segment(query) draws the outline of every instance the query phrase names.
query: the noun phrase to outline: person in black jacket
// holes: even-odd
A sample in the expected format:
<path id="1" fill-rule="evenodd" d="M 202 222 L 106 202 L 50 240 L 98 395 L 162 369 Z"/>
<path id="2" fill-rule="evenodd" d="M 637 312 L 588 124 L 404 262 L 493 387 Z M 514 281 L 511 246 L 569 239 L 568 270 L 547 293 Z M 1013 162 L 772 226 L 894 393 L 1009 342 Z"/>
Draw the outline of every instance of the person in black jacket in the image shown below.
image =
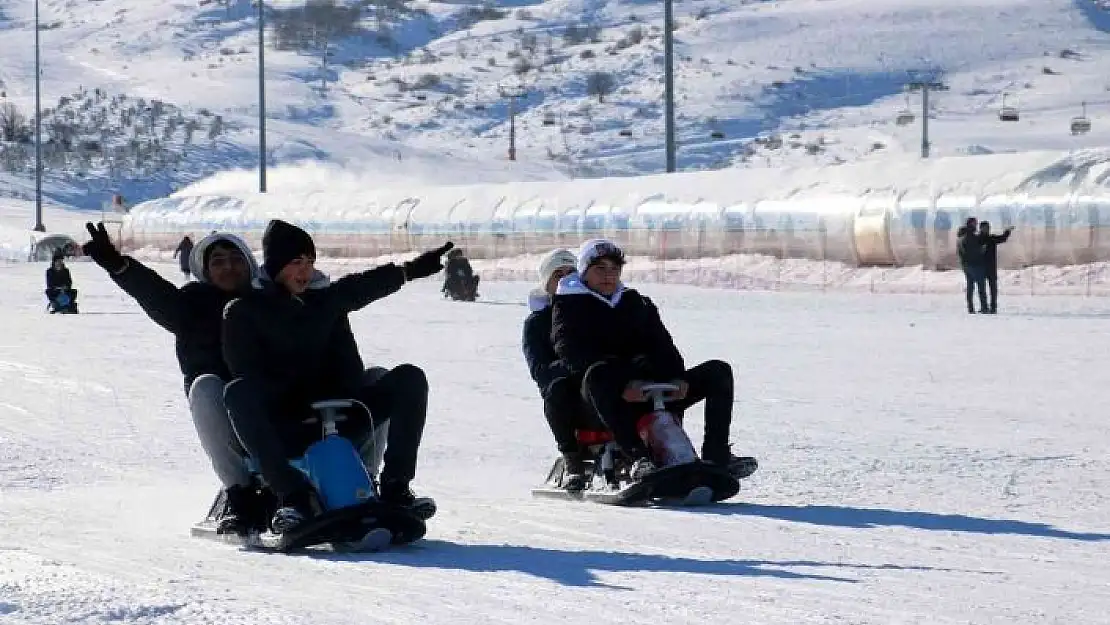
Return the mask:
<path id="1" fill-rule="evenodd" d="M 461 249 L 455 248 L 448 253 L 445 269 L 445 278 L 442 290 L 445 296 L 456 300 L 473 301 L 477 298 L 477 288 L 481 277 L 474 275 L 473 268 Z"/>
<path id="2" fill-rule="evenodd" d="M 627 288 L 620 279 L 624 261 L 623 251 L 610 240 L 596 239 L 584 243 L 577 261 L 577 274 L 566 277 L 559 283 L 554 300 L 552 319 L 552 337 L 555 352 L 572 374 L 583 376 L 582 395 L 612 432 L 615 441 L 634 462 L 631 474 L 634 479 L 656 468 L 637 430 L 636 421 L 651 409 L 641 388 L 645 382 L 671 382 L 679 387 L 668 407 L 679 415 L 694 403 L 705 399 L 705 432 L 701 459 L 727 467 L 735 475 L 749 475 L 757 468 L 753 458 L 732 456 L 728 443 L 734 388 L 732 368 L 721 360 L 710 360 L 688 370 L 653 302 L 635 290 Z"/>
<path id="3" fill-rule="evenodd" d="M 986 291 L 986 277 L 984 245 L 976 230 L 978 220 L 974 217 L 969 217 L 965 225 L 957 230 L 957 251 L 966 282 L 966 304 L 969 313 L 974 314 L 973 295 L 977 287 L 980 303 L 980 313 L 988 313 L 988 305 Z"/>
<path id="4" fill-rule="evenodd" d="M 988 313 L 997 315 L 998 274 L 997 253 L 997 246 L 1006 242 L 1013 230 L 1012 226 L 1005 229 L 1003 235 L 992 235 L 990 229 L 990 223 L 982 220 L 979 224 L 979 239 L 983 246 L 983 257 L 984 277 L 989 290 L 989 306 Z"/>
<path id="5" fill-rule="evenodd" d="M 245 533 L 252 529 L 266 528 L 273 499 L 253 478 L 245 462 L 246 454 L 233 430 L 223 399 L 224 387 L 232 378 L 222 356 L 221 323 L 224 307 L 239 294 L 249 291 L 252 278 L 258 274 L 258 266 L 247 245 L 232 234 L 214 233 L 204 238 L 195 246 L 189 260 L 197 280 L 180 288 L 130 256 L 123 256 L 114 246 L 103 224 L 87 223 L 91 240 L 83 246 L 84 253 L 105 270 L 116 284 L 134 298 L 150 319 L 174 335 L 177 360 L 184 377 L 184 389 L 193 421 L 201 443 L 225 491 L 227 506 L 216 527 L 220 533 Z"/>
<path id="6" fill-rule="evenodd" d="M 52 264 L 46 271 L 45 275 L 46 285 L 45 294 L 49 301 L 49 312 L 77 313 L 76 300 L 77 291 L 73 289 L 72 277 L 64 262 L 65 254 L 61 249 L 52 254 Z"/>
<path id="7" fill-rule="evenodd" d="M 409 484 L 414 477 L 426 416 L 428 384 L 424 371 L 411 364 L 399 365 L 376 379 L 365 370 L 346 316 L 396 291 L 408 281 L 431 276 L 442 269 L 441 256 L 454 246 L 451 242 L 399 266 L 392 263 L 349 275 L 328 284 L 328 278 L 314 269 L 315 245 L 306 231 L 280 220 L 271 220 L 263 236 L 264 271 L 256 289 L 231 302 L 225 310 L 223 325 L 223 356 L 235 378 L 225 390 L 225 400 L 238 437 L 281 502 L 269 525 L 274 533 L 284 533 L 322 510 L 317 495 L 304 475 L 288 462 L 319 437 L 318 428 L 301 424 L 312 402 L 324 399 L 353 398 L 366 405 L 374 422 L 352 415 L 338 426 L 340 433 L 362 450 L 374 436 L 374 428 L 388 421 L 388 438 L 378 490 L 381 501 L 409 507 L 416 501 Z"/>
<path id="8" fill-rule="evenodd" d="M 577 262 L 576 256 L 568 250 L 558 249 L 546 255 L 540 266 L 540 282 L 544 287 L 532 291 L 529 296 L 530 312 L 523 325 L 522 348 L 532 379 L 537 385 L 544 402 L 544 414 L 564 460 L 565 471 L 564 484 L 568 490 L 581 490 L 585 485 L 585 457 L 577 442 L 576 429 L 606 429 L 580 394 L 581 376 L 572 374 L 566 365 L 557 356 L 551 340 L 552 320 L 552 301 L 559 283 L 563 278 L 574 273 Z"/>
<path id="9" fill-rule="evenodd" d="M 173 256 L 179 260 L 180 269 L 187 279 L 191 273 L 190 261 L 195 242 L 186 234 L 174 251 Z"/>

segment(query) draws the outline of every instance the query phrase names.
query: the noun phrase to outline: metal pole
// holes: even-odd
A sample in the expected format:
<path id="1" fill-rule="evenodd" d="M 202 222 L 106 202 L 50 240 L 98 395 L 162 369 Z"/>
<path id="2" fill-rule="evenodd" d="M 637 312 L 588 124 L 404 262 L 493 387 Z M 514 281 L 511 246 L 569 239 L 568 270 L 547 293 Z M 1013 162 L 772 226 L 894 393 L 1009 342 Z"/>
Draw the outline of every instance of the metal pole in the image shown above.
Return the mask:
<path id="1" fill-rule="evenodd" d="M 664 34 L 665 112 L 665 136 L 666 172 L 670 173 L 676 171 L 676 155 L 674 117 L 674 78 L 673 55 L 673 33 L 674 27 L 673 0 L 664 0 Z"/>
<path id="2" fill-rule="evenodd" d="M 33 229 L 39 232 L 46 232 L 43 222 L 42 191 L 42 173 L 43 169 L 41 155 L 41 87 L 39 13 L 39 1 L 35 0 L 34 11 L 35 45 L 35 156 L 36 178 L 36 206 L 35 215 L 36 223 Z"/>
<path id="3" fill-rule="evenodd" d="M 929 156 L 930 146 L 928 136 L 929 84 L 924 84 L 922 90 L 922 127 L 921 150 L 921 157 L 926 160 Z"/>
<path id="4" fill-rule="evenodd" d="M 508 155 L 510 161 L 516 161 L 515 132 L 515 97 L 510 97 L 509 100 L 510 127 L 509 138 L 509 148 Z"/>
<path id="5" fill-rule="evenodd" d="M 259 159 L 260 163 L 259 186 L 260 193 L 267 193 L 266 170 L 267 166 L 266 147 L 266 119 L 264 41 L 264 0 L 258 0 L 259 13 L 258 18 L 259 29 L 258 33 L 259 79 L 258 89 L 259 93 Z"/>

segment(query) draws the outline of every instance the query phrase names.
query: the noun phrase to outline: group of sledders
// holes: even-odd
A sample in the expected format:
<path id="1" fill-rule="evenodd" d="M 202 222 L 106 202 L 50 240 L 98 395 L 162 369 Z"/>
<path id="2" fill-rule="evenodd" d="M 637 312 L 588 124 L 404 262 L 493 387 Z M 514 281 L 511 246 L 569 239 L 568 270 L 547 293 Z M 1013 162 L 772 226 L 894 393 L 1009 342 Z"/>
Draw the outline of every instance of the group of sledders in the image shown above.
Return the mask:
<path id="1" fill-rule="evenodd" d="M 272 219 L 263 235 L 261 267 L 241 238 L 219 231 L 201 239 L 188 254 L 192 280 L 180 288 L 114 246 L 103 225 L 86 224 L 91 238 L 81 249 L 159 325 L 173 334 L 191 415 L 203 448 L 222 486 L 207 516 L 193 531 L 250 546 L 287 552 L 324 543 L 338 549 L 373 550 L 421 539 L 436 502 L 411 491 L 426 419 L 429 385 L 423 370 L 412 364 L 367 368 L 361 359 L 347 315 L 399 290 L 407 282 L 432 276 L 444 269 L 442 258 L 454 247 L 450 242 L 401 264 L 391 263 L 332 280 L 315 268 L 316 249 L 310 234 L 287 222 Z M 709 485 L 715 501 L 736 494 L 739 480 L 755 471 L 755 459 L 732 457 L 728 442 L 733 386 L 729 365 L 712 360 L 687 371 L 651 300 L 620 283 L 623 253 L 609 241 L 590 241 L 577 257 L 563 249 L 550 254 L 541 268 L 545 291 L 532 294 L 532 313 L 525 322 L 524 347 L 528 365 L 543 395 L 544 409 L 561 454 L 547 484 L 560 493 L 608 492 L 617 504 L 685 493 Z M 689 444 L 677 423 L 686 407 L 705 399 L 706 426 L 701 458 L 675 456 L 674 434 Z M 645 384 L 662 381 L 670 391 L 662 398 Z M 661 481 L 652 476 L 674 474 Z"/>

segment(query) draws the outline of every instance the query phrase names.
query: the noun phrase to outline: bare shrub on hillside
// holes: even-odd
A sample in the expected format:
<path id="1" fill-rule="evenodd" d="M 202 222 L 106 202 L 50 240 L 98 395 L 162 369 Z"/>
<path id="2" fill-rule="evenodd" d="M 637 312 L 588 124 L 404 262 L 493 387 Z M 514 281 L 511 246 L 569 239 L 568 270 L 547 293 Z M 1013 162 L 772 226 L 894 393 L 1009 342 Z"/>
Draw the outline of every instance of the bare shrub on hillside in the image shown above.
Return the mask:
<path id="1" fill-rule="evenodd" d="M 594 72 L 587 75 L 586 86 L 587 95 L 597 96 L 599 104 L 604 102 L 604 97 L 614 91 L 617 83 L 615 77 L 611 74 L 604 72 Z"/>
<path id="2" fill-rule="evenodd" d="M 11 142 L 18 141 L 24 136 L 27 120 L 20 110 L 11 102 L 0 103 L 0 140 Z"/>

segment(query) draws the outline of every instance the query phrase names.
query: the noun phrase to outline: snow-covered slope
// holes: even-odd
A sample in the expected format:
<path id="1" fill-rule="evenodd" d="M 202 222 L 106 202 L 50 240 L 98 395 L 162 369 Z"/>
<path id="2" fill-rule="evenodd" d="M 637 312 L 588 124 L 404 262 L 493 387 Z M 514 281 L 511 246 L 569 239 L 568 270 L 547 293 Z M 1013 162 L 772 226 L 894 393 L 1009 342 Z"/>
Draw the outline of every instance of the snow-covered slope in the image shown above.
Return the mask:
<path id="1" fill-rule="evenodd" d="M 737 391 L 732 437 L 738 452 L 757 455 L 763 464 L 736 502 L 695 511 L 622 509 L 530 499 L 528 489 L 542 477 L 555 450 L 518 348 L 528 283 L 486 285 L 484 304 L 454 304 L 441 299 L 436 279 L 417 283 L 351 317 L 366 361 L 391 365 L 410 361 L 426 369 L 432 386 L 430 413 L 416 486 L 441 505 L 425 542 L 374 556 L 265 556 L 191 538 L 186 529 L 207 507 L 215 486 L 188 419 L 171 341 L 92 264 L 72 264 L 84 315 L 63 317 L 42 314 L 41 264 L 0 265 L 0 574 L 0 623 L 7 625 L 315 623 L 466 623 L 809 624 L 1108 623 L 1110 532 L 1105 513 L 1110 482 L 1104 408 L 1108 401 L 1097 349 L 1109 310 L 1101 300 L 1012 297 L 1004 293 L 1003 314 L 993 317 L 963 315 L 959 297 L 757 294 L 647 285 L 690 363 L 721 357 L 736 367 Z M 703 435 L 700 407 L 686 416 L 695 442 Z M 981 337 L 968 358 L 967 336 Z M 171 264 L 162 274 L 180 279 Z"/>
<path id="2" fill-rule="evenodd" d="M 950 89 L 933 95 L 933 154 L 1104 146 L 1110 137 L 1106 116 L 1109 16 L 1091 0 L 900 0 L 800 0 L 756 1 L 692 0 L 676 4 L 679 163 L 682 168 L 799 165 L 873 159 L 878 166 L 887 154 L 919 150 L 920 95 L 901 92 L 906 81 L 941 79 Z M 335 162 L 366 176 L 367 184 L 463 182 L 656 172 L 662 170 L 662 5 L 634 0 L 508 0 L 486 3 L 397 0 L 366 5 L 354 33 L 329 39 L 326 68 L 321 44 L 266 52 L 270 160 L 279 168 L 302 159 Z M 48 189 L 61 202 L 92 207 L 118 189 L 133 201 L 166 193 L 216 171 L 254 167 L 257 161 L 257 22 L 249 1 L 156 3 L 134 0 L 42 0 L 44 106 L 56 108 L 61 97 L 87 93 L 70 104 L 75 119 L 92 128 L 104 113 L 105 149 L 121 149 L 115 173 L 94 154 L 88 168 L 72 157 L 64 174 L 51 168 Z M 0 97 L 30 111 L 33 72 L 31 2 L 0 0 Z M 515 100 L 518 161 L 508 162 L 508 101 L 503 95 L 521 87 L 525 97 Z M 1094 129 L 1088 135 L 1071 136 L 1068 123 L 1085 102 Z M 301 0 L 267 1 L 272 25 L 303 5 Z M 98 90 L 120 100 L 119 111 L 82 103 Z M 603 103 L 591 93 L 591 74 L 612 77 Z M 1017 123 L 997 119 L 1003 96 L 1022 113 Z M 917 113 L 916 123 L 899 126 L 895 118 L 907 105 Z M 170 113 L 146 114 L 157 99 Z M 138 160 L 128 150 L 132 138 L 140 144 Z M 255 174 L 243 173 L 241 186 L 253 185 Z M 196 125 L 187 147 L 184 126 Z M 297 167 L 273 175 L 299 176 Z M 128 119 L 117 119 L 133 106 L 137 112 Z M 166 132 L 169 116 L 178 126 Z"/>

